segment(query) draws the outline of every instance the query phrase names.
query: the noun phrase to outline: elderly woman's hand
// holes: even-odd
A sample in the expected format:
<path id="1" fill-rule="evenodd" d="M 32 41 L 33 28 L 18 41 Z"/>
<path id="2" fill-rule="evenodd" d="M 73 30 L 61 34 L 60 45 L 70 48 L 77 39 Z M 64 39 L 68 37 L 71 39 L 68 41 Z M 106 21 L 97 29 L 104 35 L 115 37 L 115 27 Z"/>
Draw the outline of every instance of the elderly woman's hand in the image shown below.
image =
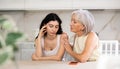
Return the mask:
<path id="1" fill-rule="evenodd" d="M 72 48 L 68 40 L 68 39 L 63 40 L 66 41 L 64 43 L 64 47 L 67 52 L 71 52 L 72 50 Z"/>
<path id="2" fill-rule="evenodd" d="M 65 33 L 63 33 L 62 36 L 63 41 L 63 45 L 67 52 L 72 51 L 72 48 L 69 42 L 69 39 L 67 34 Z"/>
<path id="3" fill-rule="evenodd" d="M 64 39 L 68 39 L 68 37 L 67 33 L 63 32 L 62 37 Z"/>
<path id="4" fill-rule="evenodd" d="M 65 39 L 68 39 L 68 37 L 67 33 L 63 32 L 65 33 L 62 33 L 61 38 L 61 42 L 63 46 L 65 43 Z"/>

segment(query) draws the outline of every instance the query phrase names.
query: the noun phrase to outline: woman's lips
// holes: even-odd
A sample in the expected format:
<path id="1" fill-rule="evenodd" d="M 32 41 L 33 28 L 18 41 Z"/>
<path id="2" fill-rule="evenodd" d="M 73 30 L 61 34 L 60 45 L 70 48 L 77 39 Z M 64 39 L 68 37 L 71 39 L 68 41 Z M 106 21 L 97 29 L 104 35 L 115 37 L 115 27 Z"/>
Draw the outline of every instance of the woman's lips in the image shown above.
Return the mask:
<path id="1" fill-rule="evenodd" d="M 51 34 L 55 34 L 57 33 L 51 32 Z"/>

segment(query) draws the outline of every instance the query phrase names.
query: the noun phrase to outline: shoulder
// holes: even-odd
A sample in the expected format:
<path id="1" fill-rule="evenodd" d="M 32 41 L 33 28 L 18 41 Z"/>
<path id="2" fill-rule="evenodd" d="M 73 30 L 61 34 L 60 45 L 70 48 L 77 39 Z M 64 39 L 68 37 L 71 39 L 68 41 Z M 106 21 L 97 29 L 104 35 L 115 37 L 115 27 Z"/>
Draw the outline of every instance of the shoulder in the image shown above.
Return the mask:
<path id="1" fill-rule="evenodd" d="M 88 38 L 89 38 L 92 39 L 90 38 L 97 39 L 98 39 L 98 37 L 96 33 L 92 31 L 93 32 L 89 32 L 88 34 Z"/>
<path id="2" fill-rule="evenodd" d="M 60 38 L 63 39 L 67 38 L 68 40 L 68 36 L 67 33 L 62 33 Z"/>
<path id="3" fill-rule="evenodd" d="M 97 34 L 96 33 L 92 31 L 93 32 L 89 32 L 88 35 L 89 36 L 97 36 Z"/>

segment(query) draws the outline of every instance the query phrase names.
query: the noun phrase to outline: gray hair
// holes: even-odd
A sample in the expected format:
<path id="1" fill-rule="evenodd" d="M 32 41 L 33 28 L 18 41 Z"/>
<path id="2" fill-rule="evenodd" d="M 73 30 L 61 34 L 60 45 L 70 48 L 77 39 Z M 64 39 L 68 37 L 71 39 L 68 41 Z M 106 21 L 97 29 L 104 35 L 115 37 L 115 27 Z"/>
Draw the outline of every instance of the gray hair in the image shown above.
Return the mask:
<path id="1" fill-rule="evenodd" d="M 78 19 L 85 27 L 84 34 L 87 34 L 92 31 L 95 23 L 94 17 L 89 11 L 80 9 L 80 10 L 73 11 L 72 14 L 76 14 L 78 18 Z"/>

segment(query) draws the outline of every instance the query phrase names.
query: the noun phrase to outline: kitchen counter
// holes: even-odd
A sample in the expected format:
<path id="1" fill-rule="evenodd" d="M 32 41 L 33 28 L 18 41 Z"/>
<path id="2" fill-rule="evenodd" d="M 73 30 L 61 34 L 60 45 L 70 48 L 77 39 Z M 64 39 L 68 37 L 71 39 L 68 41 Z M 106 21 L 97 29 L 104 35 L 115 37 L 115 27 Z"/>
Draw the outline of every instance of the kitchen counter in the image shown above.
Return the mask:
<path id="1" fill-rule="evenodd" d="M 18 69 L 96 69 L 97 62 L 93 62 L 79 63 L 80 62 L 76 63 L 76 62 L 72 64 L 70 64 L 70 62 L 55 61 L 54 61 L 20 61 L 16 64 L 18 65 Z M 15 65 L 13 62 L 12 64 L 6 65 L 1 69 L 16 69 L 15 66 Z"/>

